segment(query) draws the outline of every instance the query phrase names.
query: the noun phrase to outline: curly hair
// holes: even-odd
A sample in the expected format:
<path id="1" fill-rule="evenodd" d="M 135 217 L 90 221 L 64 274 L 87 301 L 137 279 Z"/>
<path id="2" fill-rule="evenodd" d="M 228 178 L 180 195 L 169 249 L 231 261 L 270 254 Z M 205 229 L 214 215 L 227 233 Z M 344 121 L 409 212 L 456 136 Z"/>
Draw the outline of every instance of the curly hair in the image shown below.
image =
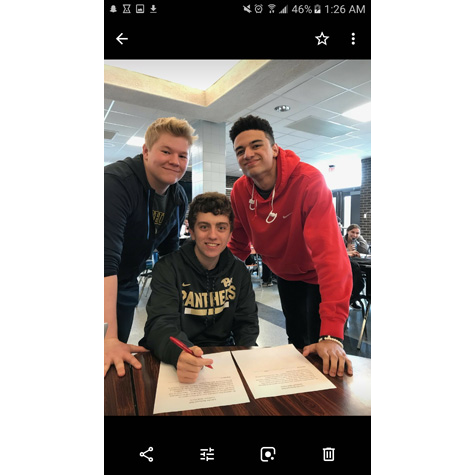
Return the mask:
<path id="1" fill-rule="evenodd" d="M 230 223 L 231 231 L 233 230 L 234 216 L 230 200 L 226 195 L 216 192 L 206 192 L 195 197 L 190 204 L 188 218 L 189 228 L 193 231 L 197 219 L 198 213 L 212 213 L 216 216 L 219 215 L 223 215 L 228 217 Z"/>
<path id="2" fill-rule="evenodd" d="M 249 130 L 260 130 L 264 132 L 266 136 L 269 140 L 271 145 L 274 145 L 275 141 L 274 139 L 273 130 L 269 122 L 266 120 L 256 116 L 249 115 L 244 117 L 239 118 L 234 124 L 230 130 L 229 134 L 230 138 L 233 143 L 237 135 L 238 135 L 242 132 Z"/>

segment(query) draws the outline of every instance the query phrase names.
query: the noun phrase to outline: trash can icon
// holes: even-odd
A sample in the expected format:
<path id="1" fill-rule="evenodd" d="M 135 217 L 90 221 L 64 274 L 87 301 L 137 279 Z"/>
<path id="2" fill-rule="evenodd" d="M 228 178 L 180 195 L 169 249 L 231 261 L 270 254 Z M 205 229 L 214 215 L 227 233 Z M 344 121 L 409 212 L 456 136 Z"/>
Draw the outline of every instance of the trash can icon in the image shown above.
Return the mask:
<path id="1" fill-rule="evenodd" d="M 326 447 L 328 448 L 323 448 L 323 460 L 327 462 L 328 461 L 334 461 L 334 454 L 335 448 Z"/>

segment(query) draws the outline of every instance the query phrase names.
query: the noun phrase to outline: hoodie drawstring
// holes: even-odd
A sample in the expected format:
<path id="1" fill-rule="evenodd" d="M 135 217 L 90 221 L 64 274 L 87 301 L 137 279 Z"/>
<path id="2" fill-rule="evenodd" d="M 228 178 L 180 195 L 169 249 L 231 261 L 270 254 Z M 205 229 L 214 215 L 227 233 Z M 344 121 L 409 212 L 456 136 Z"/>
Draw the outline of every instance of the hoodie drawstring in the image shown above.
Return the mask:
<path id="1" fill-rule="evenodd" d="M 274 185 L 272 193 L 271 204 L 271 210 L 268 215 L 266 219 L 266 223 L 271 224 L 276 218 L 278 213 L 274 213 L 274 207 L 273 209 L 274 204 L 275 190 L 275 185 Z M 249 208 L 251 211 L 255 211 L 255 217 L 257 217 L 257 200 L 254 200 L 254 197 L 255 185 L 253 182 L 253 189 L 252 187 L 251 197 L 249 201 Z"/>
<path id="2" fill-rule="evenodd" d="M 150 190 L 149 188 L 147 195 L 147 235 L 147 240 L 150 239 Z"/>

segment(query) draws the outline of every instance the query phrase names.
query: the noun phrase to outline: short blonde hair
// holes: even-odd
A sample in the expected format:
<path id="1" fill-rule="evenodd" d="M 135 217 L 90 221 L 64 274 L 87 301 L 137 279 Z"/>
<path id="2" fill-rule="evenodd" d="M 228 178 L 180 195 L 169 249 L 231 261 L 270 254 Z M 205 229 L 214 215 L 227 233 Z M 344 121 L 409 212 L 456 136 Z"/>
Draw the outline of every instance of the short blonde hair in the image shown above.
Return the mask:
<path id="1" fill-rule="evenodd" d="M 160 118 L 153 122 L 148 128 L 145 135 L 145 143 L 148 149 L 150 150 L 159 138 L 161 134 L 168 133 L 177 137 L 182 137 L 186 139 L 191 146 L 198 137 L 197 135 L 194 136 L 195 131 L 186 120 L 173 117 L 167 118 Z"/>

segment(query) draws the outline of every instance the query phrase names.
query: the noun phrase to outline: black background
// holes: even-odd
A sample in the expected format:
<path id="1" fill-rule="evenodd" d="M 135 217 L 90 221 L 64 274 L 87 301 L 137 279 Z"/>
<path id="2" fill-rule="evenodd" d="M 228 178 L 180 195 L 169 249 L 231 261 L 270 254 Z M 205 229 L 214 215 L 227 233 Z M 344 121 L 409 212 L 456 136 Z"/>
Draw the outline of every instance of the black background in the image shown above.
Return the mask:
<path id="1" fill-rule="evenodd" d="M 263 3 L 263 13 L 246 13 L 243 7 L 246 3 L 233 1 L 216 3 L 207 2 L 144 2 L 146 14 L 135 14 L 135 4 L 131 4 L 131 14 L 124 14 L 122 5 L 106 1 L 104 10 L 105 24 L 104 53 L 106 59 L 370 59 L 371 49 L 370 2 L 360 2 L 345 5 L 346 14 L 327 14 L 324 7 L 321 14 L 308 13 L 294 14 L 291 9 L 295 4 L 277 4 L 273 14 L 269 13 L 268 5 Z M 350 13 L 350 5 L 364 6 L 366 13 Z M 327 45 L 319 44 L 315 37 L 323 33 L 329 37 Z M 157 14 L 148 13 L 152 4 L 157 5 Z M 277 13 L 286 5 L 290 11 L 286 14 Z M 120 34 L 127 39 L 120 44 L 116 39 Z M 117 13 L 110 13 L 111 5 L 116 5 Z M 352 33 L 355 33 L 355 45 L 352 45 Z"/>
<path id="2" fill-rule="evenodd" d="M 107 416 L 105 420 L 105 447 L 104 458 L 106 473 L 116 473 L 119 466 L 122 472 L 126 469 L 136 469 L 143 473 L 159 473 L 166 465 L 172 472 L 184 469 L 231 469 L 233 473 L 251 468 L 275 473 L 276 468 L 299 470 L 313 469 L 321 473 L 339 473 L 343 469 L 356 473 L 370 474 L 371 460 L 370 416 L 343 416 L 339 417 L 311 416 L 250 416 L 214 417 L 210 416 L 120 417 Z M 275 447 L 275 460 L 261 461 L 261 447 Z M 214 448 L 214 460 L 201 460 L 201 449 Z M 323 448 L 334 448 L 334 461 L 323 461 Z M 154 449 L 145 455 L 153 458 L 152 462 L 141 456 L 150 447 Z"/>

